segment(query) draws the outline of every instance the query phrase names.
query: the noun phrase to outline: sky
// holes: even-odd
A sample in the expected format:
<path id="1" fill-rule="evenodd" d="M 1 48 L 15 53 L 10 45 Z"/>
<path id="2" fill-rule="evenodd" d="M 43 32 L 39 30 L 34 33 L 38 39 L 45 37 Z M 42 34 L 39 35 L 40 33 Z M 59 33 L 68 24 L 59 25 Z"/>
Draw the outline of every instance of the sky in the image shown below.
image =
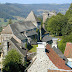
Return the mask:
<path id="1" fill-rule="evenodd" d="M 72 3 L 72 0 L 0 0 L 0 3 L 13 3 L 26 4 L 61 4 Z"/>

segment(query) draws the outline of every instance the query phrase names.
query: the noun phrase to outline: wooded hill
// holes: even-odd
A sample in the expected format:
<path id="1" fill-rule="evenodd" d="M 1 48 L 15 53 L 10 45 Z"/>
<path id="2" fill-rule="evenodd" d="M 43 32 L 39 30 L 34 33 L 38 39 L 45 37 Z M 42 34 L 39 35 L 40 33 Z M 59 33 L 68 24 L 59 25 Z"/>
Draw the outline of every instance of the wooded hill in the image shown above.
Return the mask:
<path id="1" fill-rule="evenodd" d="M 44 10 L 55 11 L 58 13 L 59 12 L 63 13 L 64 15 L 65 13 L 68 9 L 70 5 L 71 4 L 15 4 L 8 3 L 4 4 L 0 4 L 0 18 L 8 19 L 12 18 L 10 19 L 14 19 L 13 15 L 14 16 L 17 16 L 26 17 L 32 9 L 34 11 L 36 15 L 41 15 L 42 14 Z"/>

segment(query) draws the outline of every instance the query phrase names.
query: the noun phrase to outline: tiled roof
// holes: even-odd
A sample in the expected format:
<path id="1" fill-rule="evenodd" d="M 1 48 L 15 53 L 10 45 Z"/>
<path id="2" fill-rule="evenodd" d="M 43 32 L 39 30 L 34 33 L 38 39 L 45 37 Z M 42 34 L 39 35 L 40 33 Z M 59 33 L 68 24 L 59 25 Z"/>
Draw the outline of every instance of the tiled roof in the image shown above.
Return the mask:
<path id="1" fill-rule="evenodd" d="M 65 64 L 67 64 L 68 60 L 60 50 L 61 49 L 59 49 L 54 46 L 53 49 L 58 55 L 59 57 L 65 60 Z"/>
<path id="2" fill-rule="evenodd" d="M 55 51 L 51 48 L 49 44 L 47 44 L 46 49 L 47 49 L 49 53 L 46 52 L 46 53 L 49 58 L 53 63 L 54 65 L 60 69 L 69 70 L 71 70 L 71 68 L 69 68 L 66 64 L 65 66 L 65 61 L 59 57 Z"/>
<path id="3" fill-rule="evenodd" d="M 72 72 L 72 71 L 68 70 L 52 70 L 48 69 L 48 72 Z"/>
<path id="4" fill-rule="evenodd" d="M 72 43 L 69 43 L 69 41 L 66 45 L 65 51 L 64 54 L 67 58 L 72 58 Z"/>

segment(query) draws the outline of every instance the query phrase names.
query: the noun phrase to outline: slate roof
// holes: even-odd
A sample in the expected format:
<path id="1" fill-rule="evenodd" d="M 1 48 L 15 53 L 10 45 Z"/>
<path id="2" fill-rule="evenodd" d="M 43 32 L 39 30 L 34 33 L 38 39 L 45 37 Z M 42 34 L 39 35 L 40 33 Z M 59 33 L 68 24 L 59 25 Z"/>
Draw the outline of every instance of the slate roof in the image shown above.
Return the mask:
<path id="1" fill-rule="evenodd" d="M 27 21 L 38 22 L 40 22 L 32 10 L 27 17 L 26 20 Z"/>
<path id="2" fill-rule="evenodd" d="M 2 34 L 12 34 L 12 31 L 9 24 L 8 26 L 3 29 L 1 33 Z"/>
<path id="3" fill-rule="evenodd" d="M 43 42 L 46 42 L 52 40 L 52 37 L 51 37 L 47 35 L 45 35 L 42 39 Z"/>
<path id="4" fill-rule="evenodd" d="M 72 43 L 68 42 L 66 45 L 65 51 L 64 54 L 67 58 L 72 58 Z"/>
<path id="5" fill-rule="evenodd" d="M 51 48 L 59 55 L 59 57 L 65 60 L 65 64 L 67 64 L 68 60 L 60 50 L 61 49 L 59 49 L 55 47 Z"/>
<path id="6" fill-rule="evenodd" d="M 34 24 L 33 26 L 33 23 L 30 21 L 26 21 L 28 22 L 20 22 L 13 24 L 10 25 L 11 28 L 14 35 L 20 39 L 20 40 L 27 39 L 26 36 L 21 34 L 21 32 L 29 30 L 36 28 Z M 31 34 L 34 34 L 33 31 Z M 30 35 L 30 33 L 28 34 Z"/>
<path id="7" fill-rule="evenodd" d="M 20 48 L 17 41 L 12 37 L 10 40 L 16 47 L 22 54 L 22 55 L 26 56 L 27 52 L 28 51 L 24 48 Z"/>
<path id="8" fill-rule="evenodd" d="M 27 39 L 26 36 L 22 35 L 18 30 L 16 27 L 14 27 L 11 25 L 12 30 L 14 35 L 20 39 L 20 40 Z"/>
<path id="9" fill-rule="evenodd" d="M 49 44 L 47 44 L 46 49 L 49 51 L 45 53 L 47 54 L 47 55 L 54 65 L 60 69 L 69 70 L 71 70 L 71 68 L 70 68 L 66 65 L 64 60 L 58 56 L 58 54 L 51 48 Z M 49 53 L 48 54 L 48 52 L 49 52 Z"/>
<path id="10" fill-rule="evenodd" d="M 12 32 L 15 28 L 16 29 L 20 32 L 26 31 L 32 29 L 36 28 L 36 26 L 30 21 L 26 21 L 24 22 L 20 22 L 13 24 L 10 25 L 12 29 Z"/>
<path id="11" fill-rule="evenodd" d="M 32 31 L 29 31 L 25 34 L 28 36 L 34 35 L 38 33 L 34 30 L 30 30 Z"/>

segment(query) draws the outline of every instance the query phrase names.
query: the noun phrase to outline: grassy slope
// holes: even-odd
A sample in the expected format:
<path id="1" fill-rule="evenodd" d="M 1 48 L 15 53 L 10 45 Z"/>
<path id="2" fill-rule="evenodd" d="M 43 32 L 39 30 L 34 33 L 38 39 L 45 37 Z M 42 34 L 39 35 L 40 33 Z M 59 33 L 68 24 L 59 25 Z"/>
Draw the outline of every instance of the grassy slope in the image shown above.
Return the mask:
<path id="1" fill-rule="evenodd" d="M 28 51 L 31 52 L 36 52 L 38 50 L 35 48 L 39 46 L 37 45 L 32 45 L 32 48 Z"/>

